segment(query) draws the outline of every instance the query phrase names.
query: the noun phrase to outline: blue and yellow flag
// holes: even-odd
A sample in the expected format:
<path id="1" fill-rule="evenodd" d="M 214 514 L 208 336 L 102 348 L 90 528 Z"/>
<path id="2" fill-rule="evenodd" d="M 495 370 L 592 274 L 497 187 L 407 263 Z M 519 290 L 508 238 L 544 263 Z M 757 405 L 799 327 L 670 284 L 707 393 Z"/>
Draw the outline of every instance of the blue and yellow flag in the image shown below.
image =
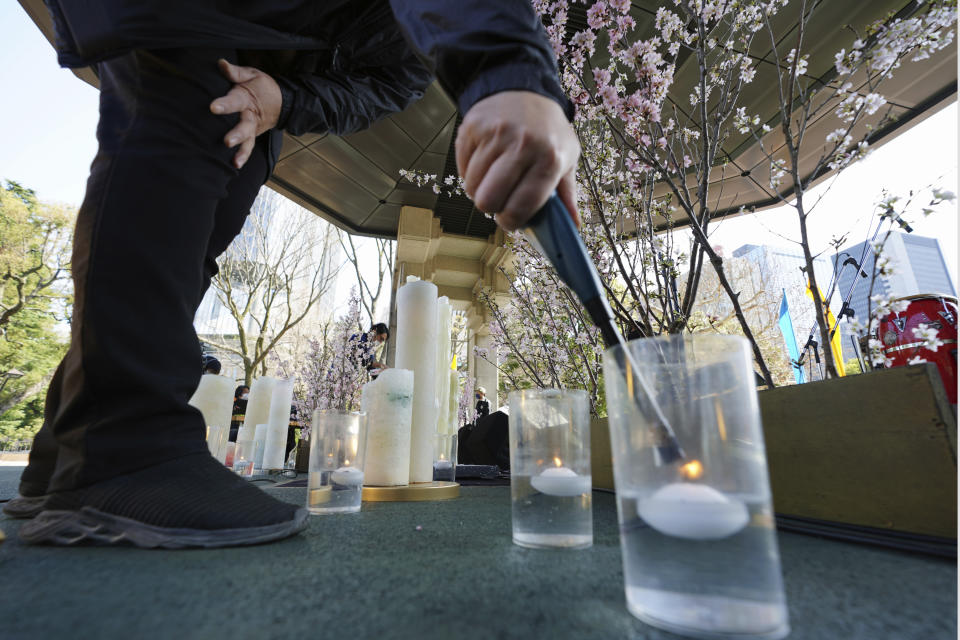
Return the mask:
<path id="1" fill-rule="evenodd" d="M 792 322 L 789 312 L 787 298 L 784 289 L 780 307 L 778 324 L 786 344 L 794 375 L 797 383 L 801 384 L 805 382 L 804 372 L 801 366 L 797 364 L 800 355 Z"/>
<path id="2" fill-rule="evenodd" d="M 831 338 L 830 345 L 836 369 L 838 376 L 845 376 L 844 362 L 842 356 L 841 340 L 839 326 Z M 818 290 L 825 309 L 825 315 L 828 328 L 832 330 L 836 323 L 836 319 L 830 309 L 828 301 L 824 297 L 823 293 L 818 286 Z M 806 293 L 809 298 L 813 301 L 813 295 L 808 282 Z"/>

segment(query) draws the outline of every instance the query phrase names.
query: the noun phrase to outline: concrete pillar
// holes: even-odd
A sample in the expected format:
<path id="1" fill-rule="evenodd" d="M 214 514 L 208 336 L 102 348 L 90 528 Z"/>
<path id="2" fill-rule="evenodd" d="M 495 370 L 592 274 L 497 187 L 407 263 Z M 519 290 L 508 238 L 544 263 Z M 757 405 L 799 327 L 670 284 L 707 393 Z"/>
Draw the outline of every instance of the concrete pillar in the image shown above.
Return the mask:
<path id="1" fill-rule="evenodd" d="M 496 350 L 493 346 L 489 333 L 485 332 L 475 336 L 476 348 L 487 351 L 486 358 L 476 356 L 476 371 L 477 385 L 485 388 L 487 392 L 487 399 L 490 404 L 490 411 L 494 412 L 499 408 L 498 395 L 498 374 Z"/>
<path id="2" fill-rule="evenodd" d="M 485 388 L 493 412 L 499 407 L 497 365 L 475 356 L 474 347 L 486 349 L 490 359 L 495 358 L 489 334 L 489 313 L 485 303 L 481 302 L 480 291 L 485 291 L 501 302 L 505 302 L 509 293 L 509 281 L 502 271 L 509 268 L 512 258 L 505 246 L 506 240 L 501 229 L 485 239 L 444 233 L 430 210 L 405 205 L 401 210 L 398 226 L 396 262 L 393 276 L 390 328 L 392 336 L 396 333 L 395 297 L 397 288 L 405 282 L 409 274 L 437 284 L 439 295 L 448 297 L 454 309 L 466 312 L 468 329 L 467 354 L 468 375 L 477 379 L 476 384 Z M 392 340 L 388 345 L 388 363 L 394 363 L 395 345 Z"/>

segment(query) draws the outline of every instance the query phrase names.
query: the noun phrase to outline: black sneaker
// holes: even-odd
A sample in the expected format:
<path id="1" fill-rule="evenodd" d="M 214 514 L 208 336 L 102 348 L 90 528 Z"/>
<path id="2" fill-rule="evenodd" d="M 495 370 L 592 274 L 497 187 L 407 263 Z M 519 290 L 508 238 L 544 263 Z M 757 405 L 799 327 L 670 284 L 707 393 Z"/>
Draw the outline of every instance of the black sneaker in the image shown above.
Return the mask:
<path id="1" fill-rule="evenodd" d="M 19 495 L 3 504 L 2 512 L 6 515 L 15 518 L 27 519 L 33 518 L 43 510 L 48 499 L 48 495 L 34 496 L 32 497 Z"/>
<path id="2" fill-rule="evenodd" d="M 72 491 L 51 494 L 41 513 L 19 529 L 20 538 L 30 544 L 76 545 L 83 544 L 108 545 L 129 545 L 145 548 L 211 548 L 260 544 L 294 535 L 306 527 L 308 510 L 275 499 L 228 470 L 207 453 L 188 456 Z"/>

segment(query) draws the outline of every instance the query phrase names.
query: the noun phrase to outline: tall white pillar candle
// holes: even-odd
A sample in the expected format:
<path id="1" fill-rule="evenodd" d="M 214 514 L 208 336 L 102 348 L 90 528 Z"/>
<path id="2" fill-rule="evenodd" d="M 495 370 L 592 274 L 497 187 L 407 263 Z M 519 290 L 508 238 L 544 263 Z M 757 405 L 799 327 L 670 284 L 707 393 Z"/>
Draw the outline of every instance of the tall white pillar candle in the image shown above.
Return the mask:
<path id="1" fill-rule="evenodd" d="M 215 427 L 219 430 L 229 430 L 232 417 L 234 381 L 224 376 L 208 374 L 202 376 L 195 392 L 189 400 L 189 404 L 200 410 L 208 427 Z M 225 448 L 215 440 L 211 449 L 211 454 L 222 463 L 224 460 Z M 225 438 L 219 439 L 225 441 Z"/>
<path id="2" fill-rule="evenodd" d="M 436 387 L 435 379 L 437 362 L 437 286 L 410 276 L 397 293 L 397 337 L 396 368 L 410 370 L 414 376 L 414 388 L 412 418 L 410 462 L 410 482 L 431 482 L 433 477 L 434 440 L 436 433 L 437 414 Z"/>
<path id="3" fill-rule="evenodd" d="M 449 395 L 449 380 L 445 373 L 450 368 L 451 352 L 451 306 L 447 297 L 443 296 L 438 299 L 437 345 L 436 384 L 436 395 L 438 407 L 437 433 L 445 434 L 450 432 L 447 407 Z"/>
<path id="4" fill-rule="evenodd" d="M 268 427 L 269 425 L 265 423 L 257 424 L 253 437 L 255 454 L 254 461 L 254 468 L 258 470 L 263 468 L 264 449 L 265 447 Z"/>
<path id="5" fill-rule="evenodd" d="M 293 379 L 285 379 L 276 381 L 274 385 L 270 403 L 268 425 L 266 432 L 263 460 L 263 469 L 280 469 L 284 468 L 286 440 L 289 426 L 293 392 Z"/>
<path id="6" fill-rule="evenodd" d="M 261 377 L 253 380 L 250 390 L 243 425 L 251 430 L 250 438 L 255 437 L 252 431 L 259 424 L 268 422 L 273 389 L 277 381 L 274 377 Z"/>
<path id="7" fill-rule="evenodd" d="M 459 426 L 458 421 L 458 417 L 460 397 L 459 375 L 456 369 L 449 370 L 449 378 L 448 382 L 449 386 L 447 413 L 447 424 L 449 428 L 449 433 L 454 434 L 458 433 Z"/>
<path id="8" fill-rule="evenodd" d="M 414 397 L 414 373 L 408 370 L 386 369 L 376 380 L 364 385 L 361 397 L 361 409 L 367 414 L 366 443 L 364 467 L 364 484 L 371 486 L 400 486 L 409 484 L 412 409 Z"/>

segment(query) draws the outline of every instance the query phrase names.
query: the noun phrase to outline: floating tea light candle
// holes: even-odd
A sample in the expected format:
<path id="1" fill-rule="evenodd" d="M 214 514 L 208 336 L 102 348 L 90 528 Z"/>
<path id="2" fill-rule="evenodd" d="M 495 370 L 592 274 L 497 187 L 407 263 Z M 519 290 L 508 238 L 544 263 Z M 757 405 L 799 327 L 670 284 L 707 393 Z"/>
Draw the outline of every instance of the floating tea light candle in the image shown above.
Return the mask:
<path id="1" fill-rule="evenodd" d="M 546 469 L 538 475 L 532 477 L 530 481 L 533 488 L 543 494 L 561 497 L 575 497 L 591 491 L 592 477 L 579 475 L 571 469 L 563 466 L 559 458 L 554 458 L 555 467 Z"/>
<path id="2" fill-rule="evenodd" d="M 639 500 L 638 514 L 654 529 L 666 535 L 693 540 L 717 540 L 731 536 L 745 527 L 749 520 L 748 510 L 742 501 L 730 498 L 719 491 L 706 485 L 687 483 L 672 483 L 660 488 L 649 497 Z"/>
<path id="3" fill-rule="evenodd" d="M 344 466 L 337 469 L 331 474 L 331 480 L 333 484 L 348 486 L 357 486 L 363 484 L 364 474 L 358 468 Z"/>

